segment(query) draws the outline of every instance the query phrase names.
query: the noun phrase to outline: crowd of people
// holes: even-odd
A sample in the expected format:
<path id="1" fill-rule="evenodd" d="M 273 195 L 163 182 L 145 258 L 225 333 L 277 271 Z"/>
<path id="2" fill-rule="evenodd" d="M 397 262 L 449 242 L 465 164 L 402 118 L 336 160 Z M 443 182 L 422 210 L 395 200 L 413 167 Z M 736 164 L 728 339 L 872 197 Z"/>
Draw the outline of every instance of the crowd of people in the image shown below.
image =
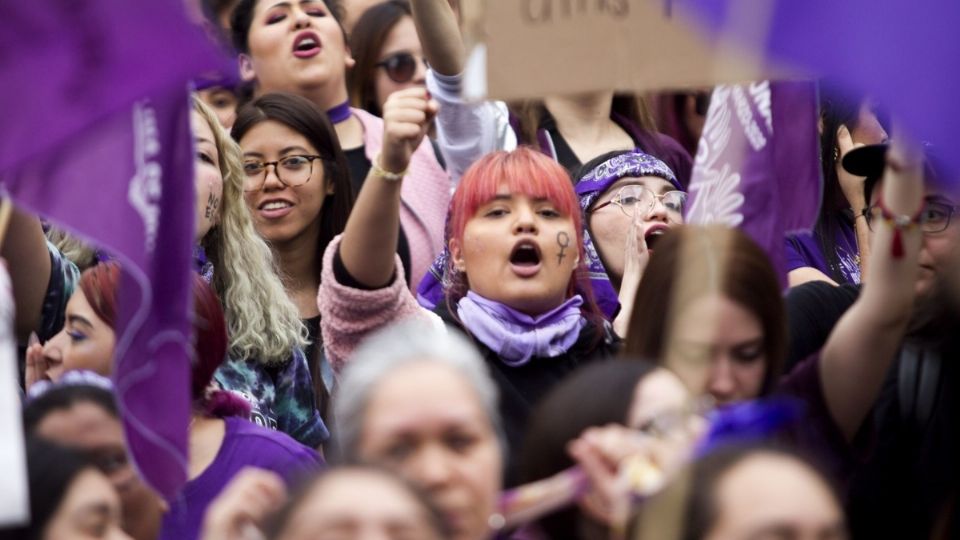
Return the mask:
<path id="1" fill-rule="evenodd" d="M 131 458 L 111 378 L 117 338 L 121 265 L 99 246 L 84 244 L 43 217 L 15 208 L 1 248 L 12 282 L 20 366 L 31 521 L 0 530 L 2 538 L 250 539 L 555 539 L 952 538 L 960 536 L 960 371 L 960 217 L 960 182 L 941 164 L 942 151 L 891 131 L 888 115 L 871 97 L 819 80 L 822 205 L 813 229 L 783 236 L 788 274 L 782 282 L 768 253 L 741 229 L 683 223 L 696 150 L 710 89 L 653 96 L 609 91 L 515 102 L 464 100 L 465 53 L 457 0 L 206 0 L 210 27 L 237 54 L 238 73 L 205 83 L 192 97 L 196 200 L 187 484 L 169 501 L 150 489 Z"/>

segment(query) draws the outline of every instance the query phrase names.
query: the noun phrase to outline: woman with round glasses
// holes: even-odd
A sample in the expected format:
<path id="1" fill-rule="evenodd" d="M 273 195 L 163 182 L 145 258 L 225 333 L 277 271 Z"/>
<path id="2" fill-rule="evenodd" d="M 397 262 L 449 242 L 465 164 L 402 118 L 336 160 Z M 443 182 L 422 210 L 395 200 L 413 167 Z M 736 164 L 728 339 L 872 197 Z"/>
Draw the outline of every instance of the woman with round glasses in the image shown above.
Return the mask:
<path id="1" fill-rule="evenodd" d="M 361 109 L 351 108 L 347 86 L 347 70 L 356 64 L 349 49 L 345 32 L 338 21 L 339 13 L 333 0 L 306 0 L 294 2 L 278 2 L 267 0 L 240 0 L 233 13 L 232 27 L 234 46 L 239 52 L 241 78 L 253 84 L 255 97 L 274 92 L 288 92 L 305 98 L 327 113 L 345 156 L 348 175 L 356 193 L 370 175 L 380 179 L 377 170 L 393 175 L 403 174 L 415 180 L 405 184 L 401 197 L 401 227 L 398 233 L 400 247 L 409 250 L 410 270 L 407 285 L 414 288 L 443 247 L 444 220 L 451 193 L 450 180 L 429 141 L 423 141 L 414 151 L 406 170 L 391 170 L 383 160 L 383 120 Z"/>
<path id="2" fill-rule="evenodd" d="M 576 189 L 585 221 L 584 244 L 593 291 L 599 306 L 607 317 L 614 322 L 614 328 L 620 336 L 625 337 L 634 296 L 644 269 L 660 237 L 671 228 L 683 223 L 684 205 L 687 197 L 670 168 L 662 161 L 638 150 L 622 152 L 612 152 L 596 158 L 583 167 L 576 183 Z"/>
<path id="3" fill-rule="evenodd" d="M 332 238 L 343 231 L 354 201 L 353 191 L 348 178 L 347 165 L 330 122 L 310 101 L 295 95 L 278 93 L 265 95 L 240 108 L 232 133 L 243 151 L 243 197 L 257 230 L 270 246 L 278 265 L 286 290 L 308 332 L 307 362 L 312 366 L 313 388 L 319 402 L 321 412 L 325 411 L 333 384 L 333 375 L 321 352 L 319 335 L 319 313 L 315 300 L 320 281 L 321 255 Z"/>
<path id="4" fill-rule="evenodd" d="M 426 64 L 411 14 L 408 0 L 390 0 L 369 8 L 358 21 L 350 37 L 351 51 L 357 62 L 348 74 L 348 85 L 352 105 L 378 116 L 382 115 L 382 106 L 388 96 L 395 91 L 414 86 L 425 87 Z"/>

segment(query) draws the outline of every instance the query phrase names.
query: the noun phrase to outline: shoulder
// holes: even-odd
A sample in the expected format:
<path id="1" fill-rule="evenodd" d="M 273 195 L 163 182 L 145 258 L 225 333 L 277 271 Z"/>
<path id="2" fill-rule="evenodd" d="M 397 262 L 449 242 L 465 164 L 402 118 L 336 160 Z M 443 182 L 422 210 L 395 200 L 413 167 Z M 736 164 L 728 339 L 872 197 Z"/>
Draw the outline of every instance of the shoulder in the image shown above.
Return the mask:
<path id="1" fill-rule="evenodd" d="M 788 308 L 794 307 L 799 308 L 823 308 L 827 307 L 844 310 L 852 304 L 859 295 L 860 287 L 856 285 L 845 285 L 835 286 L 822 281 L 813 281 L 791 288 L 788 292 L 785 299 Z"/>
<path id="2" fill-rule="evenodd" d="M 241 418 L 230 417 L 225 419 L 226 429 L 224 444 L 230 444 L 236 449 L 241 449 L 246 454 L 257 457 L 255 465 L 274 470 L 283 474 L 291 469 L 302 468 L 315 468 L 321 464 L 320 458 L 314 450 L 303 445 L 285 433 L 263 427 Z"/>

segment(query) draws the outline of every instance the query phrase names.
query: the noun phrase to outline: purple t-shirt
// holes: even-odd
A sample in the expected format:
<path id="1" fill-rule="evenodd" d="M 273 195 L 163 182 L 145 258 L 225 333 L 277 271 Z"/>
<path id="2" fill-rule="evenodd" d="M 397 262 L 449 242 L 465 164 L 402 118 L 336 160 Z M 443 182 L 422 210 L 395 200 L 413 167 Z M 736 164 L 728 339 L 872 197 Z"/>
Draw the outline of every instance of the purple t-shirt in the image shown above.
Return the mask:
<path id="1" fill-rule="evenodd" d="M 254 467 L 274 472 L 283 477 L 289 486 L 301 477 L 310 474 L 322 466 L 323 462 L 314 450 L 302 445 L 283 433 L 262 427 L 244 419 L 232 417 L 225 419 L 225 434 L 223 442 L 213 462 L 197 477 L 186 484 L 164 517 L 159 540 L 191 540 L 198 537 L 207 507 L 233 477 L 243 468 Z"/>
<path id="2" fill-rule="evenodd" d="M 833 274 L 829 266 L 820 243 L 814 234 L 810 232 L 789 234 L 785 241 L 785 251 L 787 262 L 787 272 L 804 267 L 812 267 L 832 278 Z M 857 244 L 855 230 L 845 223 L 840 223 L 835 237 L 836 254 L 840 272 L 843 277 L 843 282 L 856 285 L 860 283 L 859 249 Z"/>

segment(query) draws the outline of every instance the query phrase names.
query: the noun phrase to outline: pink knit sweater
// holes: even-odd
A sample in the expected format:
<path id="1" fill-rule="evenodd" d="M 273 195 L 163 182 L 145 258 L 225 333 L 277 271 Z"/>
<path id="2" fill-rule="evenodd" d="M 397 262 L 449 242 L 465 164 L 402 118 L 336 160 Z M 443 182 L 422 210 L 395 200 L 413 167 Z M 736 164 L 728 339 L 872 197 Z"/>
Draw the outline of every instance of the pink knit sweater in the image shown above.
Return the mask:
<path id="1" fill-rule="evenodd" d="M 411 259 L 411 272 L 410 289 L 415 292 L 420 281 L 444 246 L 444 227 L 453 187 L 450 179 L 437 160 L 429 140 L 425 138 L 413 155 L 401 189 L 400 221 L 409 244 Z M 363 123 L 365 152 L 367 158 L 373 161 L 380 152 L 383 144 L 383 120 L 355 107 L 351 112 Z"/>
<path id="2" fill-rule="evenodd" d="M 430 314 L 418 304 L 414 296 L 405 286 L 405 277 L 399 256 L 395 256 L 396 275 L 394 281 L 384 289 L 364 290 L 348 287 L 337 282 L 333 268 L 334 255 L 339 247 L 342 236 L 337 236 L 330 242 L 323 256 L 322 276 L 318 296 L 318 304 L 321 316 L 320 329 L 325 353 L 335 371 L 339 372 L 354 350 L 365 337 L 388 324 L 414 317 L 429 318 Z"/>

